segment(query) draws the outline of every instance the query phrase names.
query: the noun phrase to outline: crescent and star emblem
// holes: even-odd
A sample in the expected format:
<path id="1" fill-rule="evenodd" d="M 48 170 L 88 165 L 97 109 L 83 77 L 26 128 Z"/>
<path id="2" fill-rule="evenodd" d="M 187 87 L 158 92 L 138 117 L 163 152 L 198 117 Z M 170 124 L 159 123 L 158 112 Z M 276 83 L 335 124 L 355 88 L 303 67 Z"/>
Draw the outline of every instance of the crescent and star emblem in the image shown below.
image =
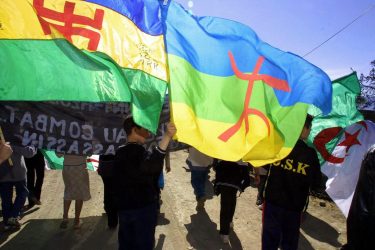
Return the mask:
<path id="1" fill-rule="evenodd" d="M 360 127 L 355 133 L 351 134 L 340 127 L 332 127 L 323 130 L 315 137 L 313 143 L 318 151 L 320 153 L 324 160 L 328 161 L 328 162 L 336 164 L 341 163 L 345 160 L 345 157 L 338 157 L 331 154 L 327 149 L 326 145 L 334 139 L 344 130 L 344 140 L 336 146 L 346 146 L 346 154 L 352 146 L 357 145 L 361 145 L 360 140 L 359 142 L 358 137 L 361 131 Z M 367 131 L 367 126 L 364 120 L 356 123 L 363 126 Z"/>

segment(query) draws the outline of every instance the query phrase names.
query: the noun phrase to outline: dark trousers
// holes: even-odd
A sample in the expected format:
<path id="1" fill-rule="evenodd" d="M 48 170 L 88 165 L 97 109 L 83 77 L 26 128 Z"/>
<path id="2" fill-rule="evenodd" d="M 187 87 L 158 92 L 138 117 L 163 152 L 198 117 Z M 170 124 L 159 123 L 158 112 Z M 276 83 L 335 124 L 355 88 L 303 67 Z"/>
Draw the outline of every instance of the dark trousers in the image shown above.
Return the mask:
<path id="1" fill-rule="evenodd" d="M 104 190 L 104 209 L 107 215 L 108 221 L 107 220 L 108 226 L 108 227 L 113 228 L 115 228 L 118 224 L 118 209 L 117 209 L 114 196 L 115 196 L 115 190 L 113 177 L 107 177 L 101 176 L 102 180 L 103 180 Z"/>
<path id="2" fill-rule="evenodd" d="M 37 199 L 38 200 L 40 200 L 41 196 L 41 192 L 44 179 L 44 175 L 45 167 L 44 162 L 43 160 L 43 164 L 27 164 L 27 187 L 29 191 L 29 204 L 33 204 L 34 202 L 30 199 L 33 197 Z"/>
<path id="3" fill-rule="evenodd" d="M 206 195 L 205 188 L 206 182 L 208 178 L 209 168 L 205 167 L 199 167 L 199 169 L 200 170 L 196 170 L 198 167 L 194 168 L 196 169 L 191 169 L 191 183 L 194 190 L 194 194 L 195 194 L 197 200 L 205 196 Z"/>
<path id="4" fill-rule="evenodd" d="M 157 222 L 157 201 L 143 208 L 131 210 L 119 210 L 119 227 L 118 236 L 119 246 L 119 250 L 151 250 L 154 248 L 155 238 L 155 230 Z"/>
<path id="5" fill-rule="evenodd" d="M 259 175 L 259 177 L 260 181 L 257 190 L 258 188 L 257 200 L 257 204 L 259 205 L 263 203 L 263 194 L 267 177 L 266 175 Z"/>
<path id="6" fill-rule="evenodd" d="M 25 204 L 26 198 L 28 195 L 28 191 L 26 185 L 26 180 L 21 181 L 11 182 L 6 182 L 0 183 L 0 193 L 2 204 L 2 208 L 3 220 L 6 225 L 8 220 L 8 219 L 12 217 L 15 218 L 21 215 L 21 210 Z M 13 190 L 14 186 L 16 189 L 16 196 L 13 203 Z"/>
<path id="7" fill-rule="evenodd" d="M 232 222 L 235 211 L 236 205 L 236 199 L 237 189 L 232 187 L 222 186 L 220 186 L 221 203 L 220 212 L 220 234 L 224 235 L 228 235 L 229 234 L 230 226 L 230 222 Z"/>
<path id="8" fill-rule="evenodd" d="M 263 219 L 262 242 L 262 250 L 277 250 L 280 244 L 282 250 L 297 250 L 298 246 L 299 235 L 299 231 L 301 220 L 301 212 L 292 211 L 272 204 L 268 202 L 265 202 L 263 208 Z"/>

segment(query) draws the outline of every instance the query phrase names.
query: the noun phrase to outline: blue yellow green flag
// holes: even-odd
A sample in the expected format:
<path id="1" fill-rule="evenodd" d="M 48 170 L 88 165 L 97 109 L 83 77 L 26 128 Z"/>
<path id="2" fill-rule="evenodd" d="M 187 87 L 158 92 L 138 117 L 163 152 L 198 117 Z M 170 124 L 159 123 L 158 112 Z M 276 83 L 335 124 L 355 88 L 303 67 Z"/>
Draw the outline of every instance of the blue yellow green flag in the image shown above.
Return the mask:
<path id="1" fill-rule="evenodd" d="M 56 101 L 117 102 L 131 102 L 133 115 L 138 123 L 154 132 L 156 131 L 167 85 L 166 58 L 162 25 L 160 18 L 160 7 L 158 1 L 152 0 L 119 1 L 113 0 L 90 0 L 86 1 L 76 0 L 1 0 L 0 5 L 0 63 L 1 67 L 0 76 L 2 82 L 0 90 L 0 101 Z"/>
<path id="2" fill-rule="evenodd" d="M 277 49 L 260 40 L 252 29 L 240 23 L 215 17 L 198 17 L 191 14 L 176 3 L 171 1 L 163 7 L 163 20 L 165 24 L 165 34 L 170 76 L 170 91 L 172 116 L 177 128 L 177 140 L 184 142 L 213 157 L 233 161 L 242 160 L 250 162 L 257 167 L 283 158 L 289 154 L 297 141 L 303 126 L 309 105 L 315 105 L 325 113 L 329 113 L 331 106 L 332 89 L 330 79 L 322 70 L 294 54 Z"/>

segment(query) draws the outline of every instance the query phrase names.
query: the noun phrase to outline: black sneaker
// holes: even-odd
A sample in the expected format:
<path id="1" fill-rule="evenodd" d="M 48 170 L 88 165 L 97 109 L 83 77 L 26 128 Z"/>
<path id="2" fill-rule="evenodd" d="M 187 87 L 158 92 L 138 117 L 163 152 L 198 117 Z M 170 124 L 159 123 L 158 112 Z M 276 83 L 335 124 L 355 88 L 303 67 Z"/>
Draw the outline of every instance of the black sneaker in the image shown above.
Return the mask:
<path id="1" fill-rule="evenodd" d="M 21 227 L 21 223 L 19 222 L 19 218 L 11 217 L 8 219 L 8 223 L 7 224 L 14 227 L 19 228 Z"/>

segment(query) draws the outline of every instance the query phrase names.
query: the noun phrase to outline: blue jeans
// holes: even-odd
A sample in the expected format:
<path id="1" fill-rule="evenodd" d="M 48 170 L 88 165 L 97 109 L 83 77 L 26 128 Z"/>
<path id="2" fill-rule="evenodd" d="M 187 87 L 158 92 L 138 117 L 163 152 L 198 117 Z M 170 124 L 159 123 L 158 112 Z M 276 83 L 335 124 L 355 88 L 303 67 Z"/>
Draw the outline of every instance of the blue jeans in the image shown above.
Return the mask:
<path id="1" fill-rule="evenodd" d="M 154 248 L 155 238 L 155 230 L 157 222 L 157 201 L 145 207 L 139 209 L 127 210 L 119 210 L 119 227 L 118 236 L 119 246 L 119 250 L 151 250 Z"/>
<path id="2" fill-rule="evenodd" d="M 159 189 L 163 189 L 165 184 L 164 177 L 164 175 L 162 171 L 161 174 L 159 176 L 158 181 L 158 185 Z"/>
<path id="3" fill-rule="evenodd" d="M 28 195 L 28 190 L 26 184 L 26 180 L 22 180 L 24 181 L 8 182 L 4 182 L 0 183 L 0 194 L 2 202 L 2 210 L 4 223 L 8 223 L 7 222 L 10 217 L 16 217 L 20 216 L 21 212 L 21 210 L 23 207 L 25 203 L 26 199 Z M 17 188 L 16 189 L 16 197 L 13 204 L 12 198 L 13 200 L 13 187 Z"/>
<path id="4" fill-rule="evenodd" d="M 208 178 L 209 169 L 206 167 L 192 167 L 191 170 L 191 183 L 194 190 L 194 193 L 197 199 L 197 200 L 205 196 L 206 195 L 205 188 L 206 182 Z"/>

